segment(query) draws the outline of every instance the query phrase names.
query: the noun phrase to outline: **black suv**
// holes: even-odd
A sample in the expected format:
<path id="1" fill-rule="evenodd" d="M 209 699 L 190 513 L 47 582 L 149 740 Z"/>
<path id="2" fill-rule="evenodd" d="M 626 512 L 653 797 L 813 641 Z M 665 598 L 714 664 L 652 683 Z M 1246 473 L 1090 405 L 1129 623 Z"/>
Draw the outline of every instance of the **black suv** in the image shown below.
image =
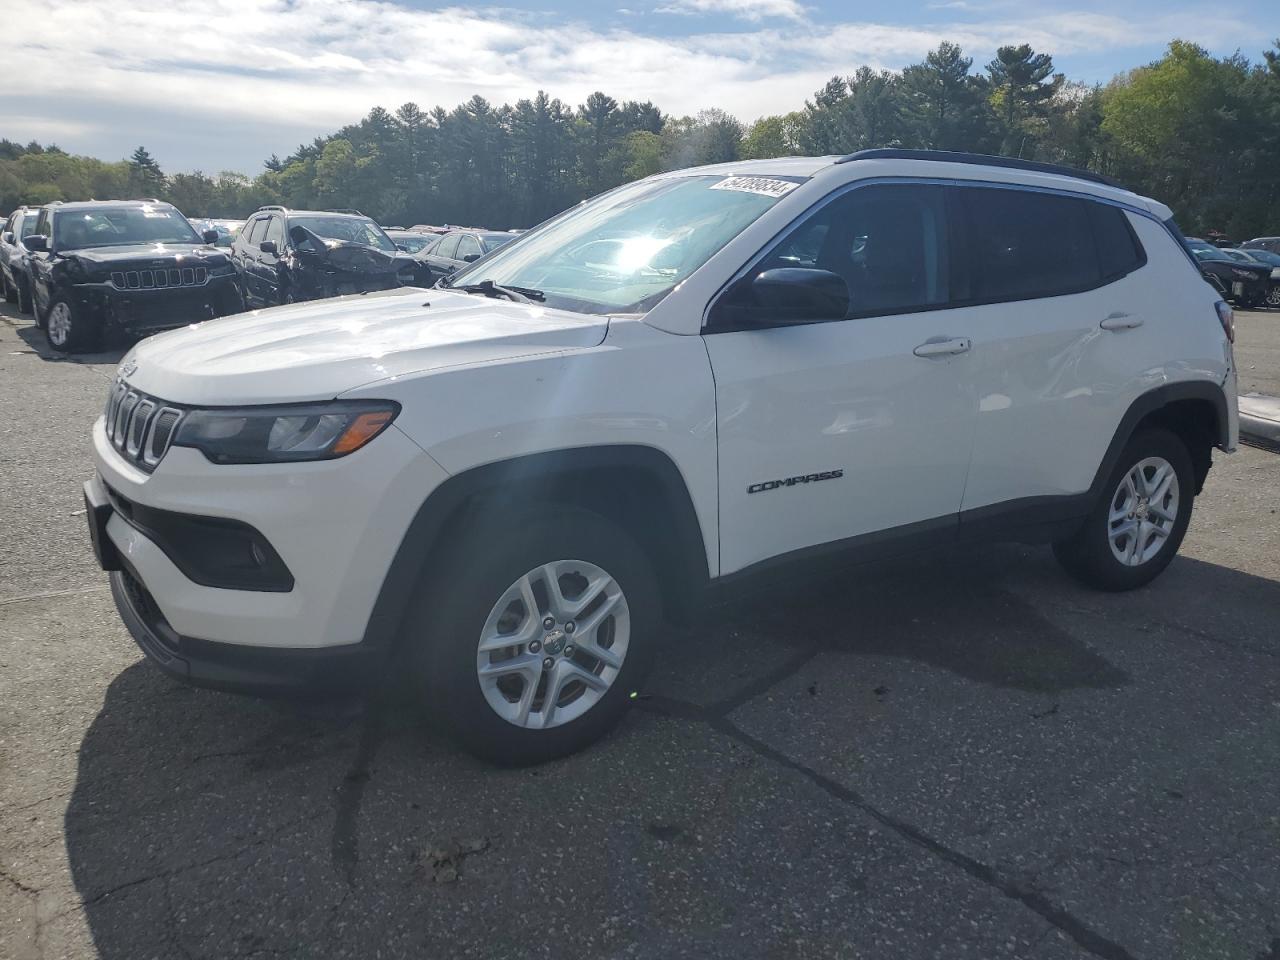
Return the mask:
<path id="1" fill-rule="evenodd" d="M 372 219 L 357 213 L 289 210 L 281 206 L 266 206 L 249 218 L 230 247 L 246 306 L 255 308 L 361 292 L 388 289 L 413 282 L 413 263 Z"/>
<path id="2" fill-rule="evenodd" d="M 420 281 L 434 282 L 450 275 L 502 245 L 516 238 L 516 234 L 504 232 L 475 230 L 452 230 L 442 236 L 440 240 L 417 255 L 418 262 L 426 267 L 429 272 L 429 278 L 420 270 L 419 275 Z"/>
<path id="3" fill-rule="evenodd" d="M 31 311 L 30 283 L 28 272 L 28 254 L 24 241 L 34 230 L 39 210 L 23 205 L 13 212 L 5 222 L 0 233 L 0 291 L 6 301 L 16 304 L 20 312 L 26 313 Z"/>
<path id="4" fill-rule="evenodd" d="M 33 232 L 25 239 L 36 323 L 44 328 L 50 345 L 61 353 L 97 349 L 108 329 L 141 336 L 242 310 L 234 269 L 227 256 L 208 245 L 215 238 L 210 232 L 201 237 L 177 208 L 156 200 L 55 202 L 42 208 Z"/>

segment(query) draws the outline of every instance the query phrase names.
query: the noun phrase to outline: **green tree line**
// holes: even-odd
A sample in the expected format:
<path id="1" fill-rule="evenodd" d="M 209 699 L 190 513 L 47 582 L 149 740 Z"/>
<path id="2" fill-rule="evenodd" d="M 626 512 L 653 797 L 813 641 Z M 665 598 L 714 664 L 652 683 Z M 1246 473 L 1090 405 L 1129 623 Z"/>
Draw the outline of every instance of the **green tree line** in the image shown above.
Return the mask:
<path id="1" fill-rule="evenodd" d="M 798 154 L 840 154 L 873 147 L 927 148 L 992 153 L 1083 167 L 1113 176 L 1133 189 L 1169 203 L 1188 232 L 1219 230 L 1235 238 L 1280 231 L 1280 43 L 1279 39 L 1256 63 L 1239 54 L 1218 59 L 1197 45 L 1174 40 L 1162 58 L 1095 87 L 1072 81 L 1054 70 L 1052 56 L 1023 45 L 1001 47 L 992 61 L 979 67 L 955 44 L 945 43 L 902 71 L 877 71 L 865 66 L 829 81 L 798 109 L 746 125 L 720 109 L 674 118 L 648 102 L 620 101 L 597 91 L 575 108 L 546 94 L 496 107 L 478 95 L 451 110 L 404 104 L 392 113 L 378 106 L 359 122 L 300 146 L 286 158 L 272 156 L 254 178 L 237 172 L 165 174 L 144 147 L 119 163 L 72 155 L 55 146 L 0 140 L 0 208 L 86 198 L 160 197 L 192 216 L 242 217 L 264 203 L 281 203 L 294 208 L 358 208 L 385 224 L 460 223 L 501 229 L 529 226 L 588 196 L 655 172 L 706 163 Z"/>

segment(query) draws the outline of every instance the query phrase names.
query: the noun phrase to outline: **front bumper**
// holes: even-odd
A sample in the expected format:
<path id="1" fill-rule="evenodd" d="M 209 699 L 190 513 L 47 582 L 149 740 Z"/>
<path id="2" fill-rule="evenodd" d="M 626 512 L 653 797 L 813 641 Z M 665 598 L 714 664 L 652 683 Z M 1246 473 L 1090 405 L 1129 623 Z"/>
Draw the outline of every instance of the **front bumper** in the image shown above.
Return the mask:
<path id="1" fill-rule="evenodd" d="M 212 642 L 179 635 L 165 619 L 156 603 L 132 569 L 124 565 L 110 574 L 111 594 L 123 622 L 146 656 L 168 674 L 195 685 L 232 692 L 279 697 L 323 696 L 352 691 L 370 684 L 378 675 L 384 652 L 362 644 L 316 649 L 279 649 Z"/>
<path id="2" fill-rule="evenodd" d="M 366 447 L 345 458 L 311 463 L 217 466 L 189 448 L 171 447 L 153 473 L 146 474 L 125 460 L 108 441 L 100 418 L 93 428 L 93 446 L 99 481 L 123 499 L 156 510 L 237 521 L 257 530 L 275 550 L 295 582 L 289 590 L 232 589 L 201 584 L 186 572 L 147 531 L 111 509 L 103 516 L 100 529 L 104 553 L 118 557 L 121 570 L 127 570 L 146 591 L 173 634 L 200 642 L 290 651 L 341 648 L 364 642 L 374 607 L 401 540 L 423 500 L 446 476 L 441 468 L 393 426 Z M 110 504 L 104 490 L 98 501 Z"/>
<path id="3" fill-rule="evenodd" d="M 170 329 L 239 312 L 243 309 L 243 302 L 235 275 L 209 277 L 208 283 L 198 286 L 146 289 L 119 289 L 109 283 L 81 283 L 72 288 L 79 308 L 125 331 L 140 333 Z"/>

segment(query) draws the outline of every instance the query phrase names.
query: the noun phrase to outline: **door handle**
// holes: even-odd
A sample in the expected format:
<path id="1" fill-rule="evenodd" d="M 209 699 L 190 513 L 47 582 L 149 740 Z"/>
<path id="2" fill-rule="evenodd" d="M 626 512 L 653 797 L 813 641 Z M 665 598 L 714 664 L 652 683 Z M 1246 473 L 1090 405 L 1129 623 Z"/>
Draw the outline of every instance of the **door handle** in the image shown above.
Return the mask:
<path id="1" fill-rule="evenodd" d="M 1102 329 L 1115 331 L 1119 330 L 1132 329 L 1142 326 L 1144 319 L 1124 312 L 1117 311 L 1109 315 L 1099 323 Z"/>
<path id="2" fill-rule="evenodd" d="M 919 357 L 933 357 L 960 354 L 968 351 L 971 347 L 971 341 L 967 338 L 951 338 L 939 337 L 932 338 L 914 349 L 913 354 Z"/>

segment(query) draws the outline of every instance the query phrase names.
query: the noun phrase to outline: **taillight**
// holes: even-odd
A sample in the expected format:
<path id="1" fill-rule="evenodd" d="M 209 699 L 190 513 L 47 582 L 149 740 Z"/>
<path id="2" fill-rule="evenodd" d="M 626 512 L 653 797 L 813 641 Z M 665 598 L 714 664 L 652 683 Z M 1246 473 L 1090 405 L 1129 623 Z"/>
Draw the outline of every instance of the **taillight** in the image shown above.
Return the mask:
<path id="1" fill-rule="evenodd" d="M 1215 303 L 1215 308 L 1220 322 L 1229 342 L 1234 343 L 1234 314 L 1232 308 L 1225 302 L 1220 300 Z"/>

